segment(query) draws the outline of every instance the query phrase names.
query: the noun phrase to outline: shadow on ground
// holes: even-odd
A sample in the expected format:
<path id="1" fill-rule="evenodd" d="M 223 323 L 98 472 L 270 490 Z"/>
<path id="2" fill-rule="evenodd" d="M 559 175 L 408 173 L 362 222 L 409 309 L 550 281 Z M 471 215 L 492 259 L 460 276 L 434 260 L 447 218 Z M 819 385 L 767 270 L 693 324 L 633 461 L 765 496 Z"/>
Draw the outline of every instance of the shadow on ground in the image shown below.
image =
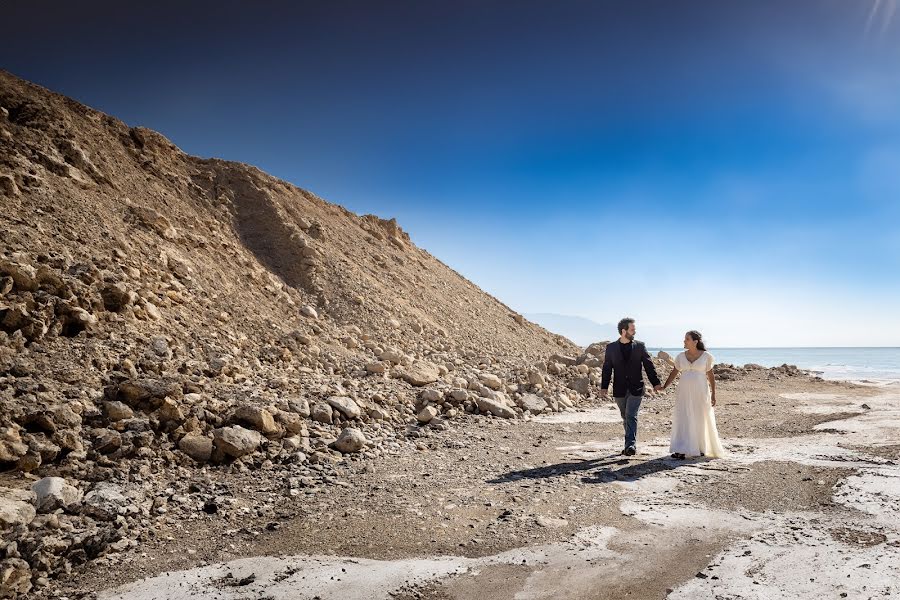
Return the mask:
<path id="1" fill-rule="evenodd" d="M 707 462 L 703 459 L 676 460 L 668 457 L 652 459 L 636 463 L 616 454 L 607 457 L 560 463 L 522 470 L 511 471 L 487 482 L 493 484 L 509 483 L 529 479 L 549 479 L 583 473 L 582 482 L 591 484 L 617 482 L 632 482 L 647 476 L 689 465 Z"/>

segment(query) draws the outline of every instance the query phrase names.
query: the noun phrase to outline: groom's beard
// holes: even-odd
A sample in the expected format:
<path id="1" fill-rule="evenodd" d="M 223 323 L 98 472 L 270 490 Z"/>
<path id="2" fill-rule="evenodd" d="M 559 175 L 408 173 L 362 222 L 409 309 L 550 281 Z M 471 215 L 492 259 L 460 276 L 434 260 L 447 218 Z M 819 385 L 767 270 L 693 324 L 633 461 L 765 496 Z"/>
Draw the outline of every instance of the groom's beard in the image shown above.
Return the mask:
<path id="1" fill-rule="evenodd" d="M 635 335 L 627 333 L 626 332 L 625 336 L 629 341 L 633 341 L 635 337 Z"/>

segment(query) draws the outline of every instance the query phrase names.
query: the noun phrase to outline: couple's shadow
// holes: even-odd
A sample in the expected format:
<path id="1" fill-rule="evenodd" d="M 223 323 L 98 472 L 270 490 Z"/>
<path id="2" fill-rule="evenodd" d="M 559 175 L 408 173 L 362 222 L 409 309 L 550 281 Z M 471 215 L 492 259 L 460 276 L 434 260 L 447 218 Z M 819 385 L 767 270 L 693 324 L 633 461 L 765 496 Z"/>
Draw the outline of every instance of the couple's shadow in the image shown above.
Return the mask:
<path id="1" fill-rule="evenodd" d="M 668 457 L 662 457 L 636 462 L 617 454 L 598 458 L 562 463 L 508 472 L 487 482 L 494 484 L 508 483 L 530 479 L 548 479 L 568 476 L 572 474 L 584 473 L 580 481 L 589 484 L 599 484 L 615 482 L 632 482 L 651 475 L 707 461 L 702 458 L 679 460 Z"/>

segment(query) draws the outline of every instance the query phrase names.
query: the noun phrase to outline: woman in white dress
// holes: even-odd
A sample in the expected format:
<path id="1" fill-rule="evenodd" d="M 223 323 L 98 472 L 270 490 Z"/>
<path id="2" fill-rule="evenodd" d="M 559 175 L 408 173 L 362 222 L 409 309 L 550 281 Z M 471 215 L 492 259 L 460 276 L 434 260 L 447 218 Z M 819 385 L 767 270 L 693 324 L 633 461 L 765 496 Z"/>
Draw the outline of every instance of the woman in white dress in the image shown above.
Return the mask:
<path id="1" fill-rule="evenodd" d="M 718 458 L 724 455 L 724 450 L 719 439 L 715 419 L 714 408 L 716 401 L 715 380 L 713 371 L 714 357 L 707 352 L 700 333 L 692 330 L 685 335 L 684 344 L 685 351 L 676 356 L 674 367 L 662 389 L 667 388 L 681 372 L 681 378 L 678 384 L 673 419 L 670 450 L 673 458 L 680 459 L 687 457 L 705 456 Z"/>

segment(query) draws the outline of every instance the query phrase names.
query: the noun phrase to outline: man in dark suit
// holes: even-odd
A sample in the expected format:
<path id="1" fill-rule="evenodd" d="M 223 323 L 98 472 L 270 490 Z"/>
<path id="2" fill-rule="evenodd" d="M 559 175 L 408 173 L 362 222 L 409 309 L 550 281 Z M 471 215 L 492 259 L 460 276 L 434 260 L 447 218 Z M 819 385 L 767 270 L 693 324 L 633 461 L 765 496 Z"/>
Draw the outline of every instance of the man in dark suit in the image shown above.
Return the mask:
<path id="1" fill-rule="evenodd" d="M 625 432 L 625 447 L 621 454 L 628 456 L 636 455 L 637 418 L 644 391 L 642 368 L 646 371 L 648 378 L 658 393 L 662 389 L 661 382 L 644 344 L 634 340 L 636 331 L 634 319 L 624 318 L 618 324 L 620 339 L 607 345 L 604 363 L 602 368 L 601 397 L 607 398 L 610 379 L 613 378 L 613 395 L 618 406 L 623 420 Z"/>

